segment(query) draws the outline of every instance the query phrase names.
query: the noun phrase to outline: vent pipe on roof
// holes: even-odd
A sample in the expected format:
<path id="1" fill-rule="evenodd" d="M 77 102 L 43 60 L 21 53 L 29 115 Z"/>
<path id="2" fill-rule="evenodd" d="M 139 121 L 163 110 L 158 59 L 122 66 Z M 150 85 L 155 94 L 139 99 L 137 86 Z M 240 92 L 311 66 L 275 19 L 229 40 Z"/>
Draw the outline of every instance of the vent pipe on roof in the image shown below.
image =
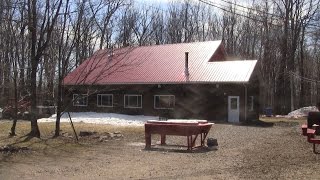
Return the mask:
<path id="1" fill-rule="evenodd" d="M 109 61 L 111 61 L 113 57 L 114 53 L 113 51 L 113 47 L 110 47 L 110 49 L 109 47 L 107 51 L 109 52 L 107 52 L 108 54 L 107 53 Z"/>
<path id="2" fill-rule="evenodd" d="M 185 75 L 188 76 L 189 76 L 189 72 L 188 61 L 188 56 L 189 52 L 185 52 Z"/>

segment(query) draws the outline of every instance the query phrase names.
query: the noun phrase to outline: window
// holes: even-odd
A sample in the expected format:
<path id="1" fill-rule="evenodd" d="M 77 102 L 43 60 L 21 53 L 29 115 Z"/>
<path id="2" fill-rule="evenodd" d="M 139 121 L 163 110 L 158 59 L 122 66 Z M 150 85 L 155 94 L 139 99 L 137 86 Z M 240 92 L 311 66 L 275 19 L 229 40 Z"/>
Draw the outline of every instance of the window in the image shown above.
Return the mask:
<path id="1" fill-rule="evenodd" d="M 88 95 L 86 94 L 73 94 L 73 106 L 87 106 L 88 104 Z"/>
<path id="2" fill-rule="evenodd" d="M 97 97 L 97 106 L 100 107 L 113 107 L 113 95 L 111 94 L 98 94 Z"/>
<path id="3" fill-rule="evenodd" d="M 175 96 L 173 95 L 155 95 L 154 98 L 154 108 L 157 109 L 173 109 L 175 105 Z"/>
<path id="4" fill-rule="evenodd" d="M 238 110 L 238 99 L 236 98 L 231 98 L 231 110 Z"/>
<path id="5" fill-rule="evenodd" d="M 253 96 L 249 96 L 248 99 L 248 101 L 247 106 L 249 111 L 253 111 L 254 109 L 254 97 Z"/>
<path id="6" fill-rule="evenodd" d="M 124 95 L 124 107 L 127 108 L 142 108 L 142 95 Z"/>

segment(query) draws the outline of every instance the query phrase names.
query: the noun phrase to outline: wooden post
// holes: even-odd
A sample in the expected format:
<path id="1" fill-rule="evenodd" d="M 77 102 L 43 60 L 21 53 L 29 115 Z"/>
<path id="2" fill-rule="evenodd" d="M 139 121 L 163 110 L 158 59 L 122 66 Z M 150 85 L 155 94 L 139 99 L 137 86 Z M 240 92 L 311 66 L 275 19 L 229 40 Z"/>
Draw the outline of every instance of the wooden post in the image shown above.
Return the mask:
<path id="1" fill-rule="evenodd" d="M 293 87 L 294 89 L 293 80 L 293 74 L 292 73 L 294 72 L 291 72 L 290 79 L 290 89 L 291 93 L 290 91 L 291 95 L 290 97 L 291 103 L 291 111 L 295 110 L 294 109 L 294 92 Z M 304 98 L 303 96 L 302 98 Z"/>
<path id="2" fill-rule="evenodd" d="M 69 111 L 68 114 L 72 128 L 76 138 L 76 139 L 78 143 L 78 137 L 73 124 Z"/>
<path id="3" fill-rule="evenodd" d="M 147 149 L 151 148 L 151 134 L 146 132 L 145 133 L 145 149 Z"/>
<path id="4" fill-rule="evenodd" d="M 166 135 L 165 134 L 161 134 L 161 145 L 165 145 L 166 143 Z"/>

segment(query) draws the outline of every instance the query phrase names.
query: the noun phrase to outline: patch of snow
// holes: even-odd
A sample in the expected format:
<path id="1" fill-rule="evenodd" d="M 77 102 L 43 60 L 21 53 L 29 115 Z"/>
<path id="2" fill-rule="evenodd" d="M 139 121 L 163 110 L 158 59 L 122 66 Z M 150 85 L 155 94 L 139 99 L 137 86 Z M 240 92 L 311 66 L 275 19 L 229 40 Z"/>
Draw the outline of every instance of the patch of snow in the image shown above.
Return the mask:
<path id="1" fill-rule="evenodd" d="M 276 118 L 283 118 L 287 117 L 287 115 L 275 115 Z"/>
<path id="2" fill-rule="evenodd" d="M 296 110 L 289 113 L 286 117 L 291 118 L 307 117 L 309 112 L 316 111 L 318 111 L 317 107 L 313 106 L 308 106 L 310 107 L 304 107 Z"/>
<path id="3" fill-rule="evenodd" d="M 86 112 L 70 112 L 70 116 L 71 116 L 73 122 L 93 123 L 96 124 L 106 124 L 122 126 L 142 126 L 146 122 L 149 120 L 157 120 L 160 118 L 156 116 L 131 115 L 128 115 L 112 113 L 106 113 Z M 48 118 L 46 118 L 38 119 L 38 122 L 55 122 L 56 120 L 56 114 L 55 114 Z M 69 119 L 68 114 L 64 113 L 59 121 L 64 122 L 70 122 Z"/>

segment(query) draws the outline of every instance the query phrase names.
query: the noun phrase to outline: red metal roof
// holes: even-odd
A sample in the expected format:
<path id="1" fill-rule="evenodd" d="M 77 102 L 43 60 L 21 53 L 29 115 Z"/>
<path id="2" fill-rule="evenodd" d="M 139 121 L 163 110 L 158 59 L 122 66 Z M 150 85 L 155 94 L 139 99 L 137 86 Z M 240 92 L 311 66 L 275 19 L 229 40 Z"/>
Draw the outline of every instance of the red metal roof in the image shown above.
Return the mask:
<path id="1" fill-rule="evenodd" d="M 95 85 L 118 84 L 143 84 L 188 83 L 237 83 L 248 82 L 250 78 L 257 61 L 256 60 L 220 61 L 215 61 L 211 59 L 221 44 L 221 41 L 210 41 L 206 42 L 186 43 L 176 44 L 135 47 L 116 49 L 111 54 L 110 50 L 101 50 L 96 53 L 85 61 L 77 68 L 65 77 L 64 81 L 64 85 Z M 185 76 L 185 52 L 189 52 L 189 76 Z"/>

